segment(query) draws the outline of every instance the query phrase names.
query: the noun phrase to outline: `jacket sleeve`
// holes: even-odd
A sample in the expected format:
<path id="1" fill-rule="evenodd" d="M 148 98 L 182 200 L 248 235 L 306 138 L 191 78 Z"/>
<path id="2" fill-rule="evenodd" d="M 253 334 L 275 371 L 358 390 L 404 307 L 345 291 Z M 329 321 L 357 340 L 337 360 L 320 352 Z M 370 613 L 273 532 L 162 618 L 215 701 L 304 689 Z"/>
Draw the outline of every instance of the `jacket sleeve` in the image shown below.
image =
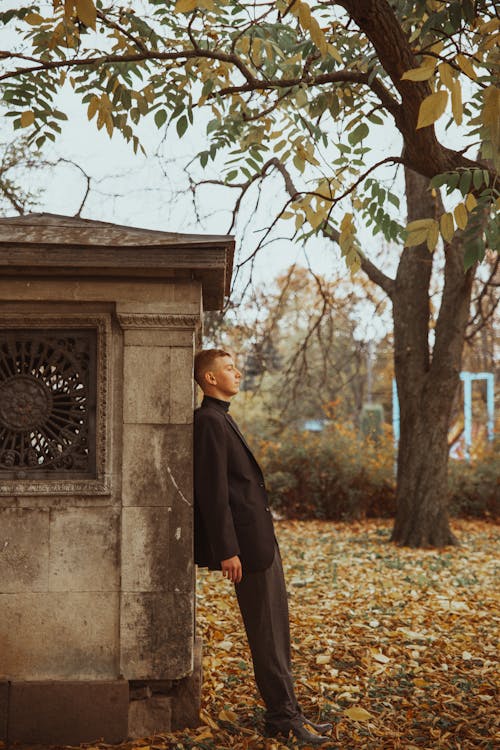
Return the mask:
<path id="1" fill-rule="evenodd" d="M 194 430 L 194 485 L 195 499 L 204 524 L 211 552 L 215 561 L 219 562 L 239 554 L 240 550 L 234 526 L 229 500 L 227 454 L 227 433 L 225 425 L 216 415 L 204 414 L 195 419 Z"/>

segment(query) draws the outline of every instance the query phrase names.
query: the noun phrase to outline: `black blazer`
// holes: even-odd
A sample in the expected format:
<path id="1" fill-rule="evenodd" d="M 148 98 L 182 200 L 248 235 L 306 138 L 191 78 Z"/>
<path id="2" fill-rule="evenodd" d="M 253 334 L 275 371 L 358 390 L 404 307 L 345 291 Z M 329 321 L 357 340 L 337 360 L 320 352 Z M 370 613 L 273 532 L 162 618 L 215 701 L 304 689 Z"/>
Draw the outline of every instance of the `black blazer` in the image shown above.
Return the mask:
<path id="1" fill-rule="evenodd" d="M 274 558 L 275 540 L 274 529 L 262 472 L 256 460 L 238 428 L 225 409 L 223 402 L 205 396 L 201 406 L 194 412 L 194 527 L 195 561 L 198 565 L 212 569 L 220 569 L 222 561 L 238 554 L 242 563 L 243 573 L 264 570 L 270 566 Z"/>

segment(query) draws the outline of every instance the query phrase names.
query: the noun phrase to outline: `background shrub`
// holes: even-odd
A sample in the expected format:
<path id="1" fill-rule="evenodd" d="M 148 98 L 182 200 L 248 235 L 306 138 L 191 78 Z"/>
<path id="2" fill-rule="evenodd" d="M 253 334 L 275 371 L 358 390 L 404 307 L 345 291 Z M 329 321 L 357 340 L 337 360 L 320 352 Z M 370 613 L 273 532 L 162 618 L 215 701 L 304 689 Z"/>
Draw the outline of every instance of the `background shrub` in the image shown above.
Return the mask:
<path id="1" fill-rule="evenodd" d="M 478 451 L 471 462 L 466 461 L 450 460 L 449 473 L 450 511 L 453 515 L 468 517 L 498 519 L 500 515 L 500 441 L 498 437 L 494 442 L 486 445 L 482 451 Z"/>
<path id="2" fill-rule="evenodd" d="M 285 517 L 299 519 L 316 518 L 334 520 L 346 520 L 377 516 L 389 516 L 393 514 L 395 494 L 392 437 L 387 432 L 376 441 L 361 437 L 355 429 L 349 425 L 331 422 L 321 433 L 291 430 L 285 431 L 278 441 L 261 441 L 259 458 L 263 467 L 269 492 L 274 508 Z"/>
<path id="3" fill-rule="evenodd" d="M 288 429 L 281 434 L 279 440 L 261 440 L 258 458 L 263 468 L 273 508 L 285 518 L 299 519 L 356 520 L 368 517 L 391 517 L 395 511 L 395 459 L 391 431 L 386 428 L 377 441 L 364 437 L 350 424 L 332 422 L 320 433 Z M 497 441 L 496 445 L 490 444 L 470 462 L 463 460 L 449 460 L 449 501 L 450 513 L 455 516 L 498 519 L 500 506 L 500 460 Z"/>

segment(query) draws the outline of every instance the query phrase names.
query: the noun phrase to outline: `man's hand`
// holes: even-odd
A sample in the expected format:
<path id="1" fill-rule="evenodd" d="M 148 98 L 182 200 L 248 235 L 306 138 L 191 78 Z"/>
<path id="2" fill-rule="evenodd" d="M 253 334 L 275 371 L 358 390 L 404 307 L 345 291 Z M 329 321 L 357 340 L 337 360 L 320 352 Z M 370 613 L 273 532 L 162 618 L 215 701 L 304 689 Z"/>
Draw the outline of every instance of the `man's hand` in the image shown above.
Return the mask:
<path id="1" fill-rule="evenodd" d="M 239 583 L 242 578 L 242 569 L 241 562 L 239 556 L 235 556 L 221 561 L 222 575 L 233 583 Z"/>

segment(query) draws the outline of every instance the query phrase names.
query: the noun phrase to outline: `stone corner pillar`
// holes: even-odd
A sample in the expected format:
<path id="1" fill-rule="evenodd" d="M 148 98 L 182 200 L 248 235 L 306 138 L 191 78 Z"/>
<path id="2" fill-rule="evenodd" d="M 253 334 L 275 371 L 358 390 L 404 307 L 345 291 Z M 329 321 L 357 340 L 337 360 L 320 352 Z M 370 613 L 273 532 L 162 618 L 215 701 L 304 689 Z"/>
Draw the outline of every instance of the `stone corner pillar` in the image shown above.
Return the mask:
<path id="1" fill-rule="evenodd" d="M 126 679 L 144 691 L 130 703 L 129 736 L 138 737 L 145 731 L 167 731 L 179 713 L 174 682 L 183 680 L 200 682 L 193 668 L 201 669 L 194 659 L 194 567 L 192 553 L 192 430 L 194 392 L 192 374 L 194 350 L 200 320 L 199 315 L 122 313 L 118 306 L 117 317 L 123 332 L 123 406 L 121 592 L 120 621 L 120 671 Z M 189 720 L 194 721 L 192 714 L 199 712 L 200 695 L 191 707 Z"/>

